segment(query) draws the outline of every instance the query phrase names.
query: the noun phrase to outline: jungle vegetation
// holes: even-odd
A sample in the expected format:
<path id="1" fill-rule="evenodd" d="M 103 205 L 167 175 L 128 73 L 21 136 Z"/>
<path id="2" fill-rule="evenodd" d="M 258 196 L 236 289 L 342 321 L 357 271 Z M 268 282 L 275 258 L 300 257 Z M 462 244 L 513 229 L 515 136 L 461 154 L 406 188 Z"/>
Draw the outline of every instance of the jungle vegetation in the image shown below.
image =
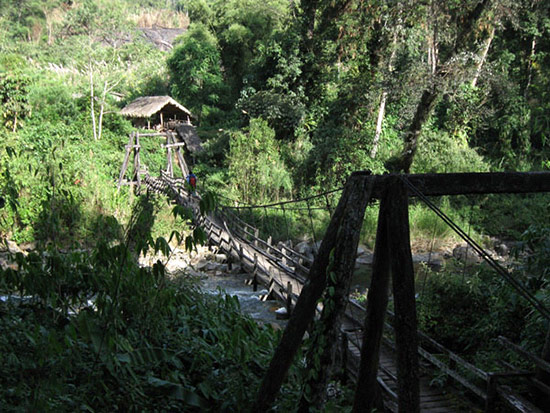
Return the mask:
<path id="1" fill-rule="evenodd" d="M 250 401 L 279 334 L 239 315 L 237 302 L 229 296 L 208 302 L 191 282 L 168 278 L 162 261 L 152 268 L 139 268 L 134 257 L 145 248 L 167 251 L 173 228 L 190 235 L 185 212 L 173 211 L 165 202 L 135 195 L 129 188 L 115 188 L 131 124 L 117 113 L 125 104 L 143 95 L 170 95 L 193 112 L 205 149 L 194 165 L 200 188 L 246 204 L 260 204 L 314 194 L 342 186 L 350 172 L 367 169 L 375 173 L 398 172 L 537 171 L 550 170 L 550 3 L 543 0 L 411 0 L 395 2 L 353 0 L 0 0 L 0 194 L 5 204 L 0 210 L 0 240 L 35 246 L 33 254 L 13 256 L 19 266 L 0 272 L 0 293 L 31 297 L 23 303 L 0 302 L 0 404 L 10 411 L 140 410 L 235 411 Z M 538 354 L 549 325 L 532 313 L 509 288 L 480 270 L 467 275 L 433 274 L 419 303 L 421 326 L 453 349 L 465 349 L 470 358 L 492 362 L 486 355 L 498 350 L 482 345 L 503 331 Z M 550 216 L 548 195 L 500 196 L 440 198 L 439 205 L 483 242 L 492 237 L 515 241 L 518 255 L 531 257 L 516 269 L 544 302 L 550 302 L 548 264 Z M 452 239 L 452 234 L 421 205 L 411 205 L 413 240 L 420 249 Z M 161 51 L 144 38 L 142 29 L 156 27 L 184 29 L 169 51 Z M 293 369 L 276 409 L 289 409 L 300 396 L 300 365 Z M 143 155 L 150 171 L 162 169 L 166 157 L 152 141 L 144 141 Z M 368 210 L 361 240 L 372 247 L 377 205 Z M 297 213 L 290 218 L 294 240 L 307 232 L 308 221 Z M 445 324 L 458 303 L 468 310 L 456 325 Z M 95 296 L 96 310 L 71 314 Z M 316 213 L 314 226 L 321 232 L 328 216 Z M 289 235 L 280 228 L 268 228 L 281 240 Z M 346 393 L 334 404 L 346 409 Z M 478 334 L 459 329 L 463 324 Z"/>

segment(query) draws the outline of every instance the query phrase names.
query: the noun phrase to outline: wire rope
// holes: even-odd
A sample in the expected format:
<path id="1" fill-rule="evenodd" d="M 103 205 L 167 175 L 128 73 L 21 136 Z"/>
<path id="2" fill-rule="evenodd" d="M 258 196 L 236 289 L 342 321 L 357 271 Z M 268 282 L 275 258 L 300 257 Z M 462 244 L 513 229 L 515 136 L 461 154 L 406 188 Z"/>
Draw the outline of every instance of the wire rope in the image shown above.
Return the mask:
<path id="1" fill-rule="evenodd" d="M 225 206 L 234 209 L 253 209 L 269 207 L 273 207 L 290 204 L 302 202 L 307 202 L 310 200 L 320 198 L 330 194 L 342 191 L 344 187 L 341 187 L 336 189 L 324 192 L 324 193 L 314 195 L 307 197 L 302 198 L 293 200 L 283 201 L 268 204 L 256 205 L 247 205 L 229 206 Z M 226 199 L 234 202 L 238 204 L 242 204 L 238 200 L 234 200 L 230 198 L 223 196 L 222 197 Z"/>
<path id="2" fill-rule="evenodd" d="M 312 213 L 311 214 L 311 210 L 309 207 L 309 200 L 306 200 L 306 203 L 308 207 L 308 214 L 309 216 L 312 233 L 314 244 L 314 250 L 315 256 L 317 256 L 318 250 L 317 242 L 317 238 L 315 232 Z"/>
<path id="3" fill-rule="evenodd" d="M 496 261 L 478 244 L 470 237 L 444 213 L 413 185 L 410 182 L 405 176 L 400 176 L 401 179 L 413 193 L 417 196 L 460 236 L 465 241 L 499 274 L 519 292 L 532 306 L 538 310 L 541 315 L 550 321 L 550 312 L 545 305 L 541 302 L 522 284 L 511 276 L 505 268 Z"/>

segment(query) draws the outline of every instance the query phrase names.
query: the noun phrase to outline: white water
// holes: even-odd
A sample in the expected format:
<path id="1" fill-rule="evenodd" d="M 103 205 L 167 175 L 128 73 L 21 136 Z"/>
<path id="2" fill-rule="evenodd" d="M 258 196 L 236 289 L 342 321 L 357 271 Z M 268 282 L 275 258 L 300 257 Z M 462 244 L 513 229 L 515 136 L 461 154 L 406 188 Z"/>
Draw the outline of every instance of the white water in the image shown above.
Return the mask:
<path id="1" fill-rule="evenodd" d="M 252 286 L 245 285 L 245 280 L 248 276 L 241 274 L 226 274 L 219 276 L 210 275 L 201 281 L 202 287 L 204 291 L 210 294 L 220 294 L 220 289 L 232 296 L 237 296 L 239 300 L 242 312 L 249 315 L 256 320 L 268 323 L 284 324 L 284 321 L 276 319 L 275 311 L 283 306 L 276 300 L 261 301 L 260 296 L 267 294 L 267 290 L 258 288 L 258 291 L 254 292 Z"/>

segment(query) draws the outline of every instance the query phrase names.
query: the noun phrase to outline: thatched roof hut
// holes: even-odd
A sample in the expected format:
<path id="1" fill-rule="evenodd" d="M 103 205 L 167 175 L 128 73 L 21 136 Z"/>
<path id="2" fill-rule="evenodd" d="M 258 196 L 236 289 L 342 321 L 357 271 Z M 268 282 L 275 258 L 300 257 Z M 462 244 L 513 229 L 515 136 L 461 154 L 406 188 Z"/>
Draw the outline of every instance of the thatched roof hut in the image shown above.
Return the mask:
<path id="1" fill-rule="evenodd" d="M 169 96 L 146 96 L 138 98 L 122 109 L 120 113 L 124 116 L 127 116 L 136 119 L 136 124 L 144 125 L 146 120 L 149 128 L 152 120 L 154 124 L 159 124 L 164 128 L 164 123 L 173 120 L 185 121 L 186 123 L 190 123 L 193 116 L 189 110 Z"/>

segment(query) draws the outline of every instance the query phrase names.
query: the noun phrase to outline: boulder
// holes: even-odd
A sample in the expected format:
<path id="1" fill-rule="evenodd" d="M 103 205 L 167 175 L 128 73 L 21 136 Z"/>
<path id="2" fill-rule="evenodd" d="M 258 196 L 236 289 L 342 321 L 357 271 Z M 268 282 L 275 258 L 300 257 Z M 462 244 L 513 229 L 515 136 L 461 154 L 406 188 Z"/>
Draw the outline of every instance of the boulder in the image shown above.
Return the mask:
<path id="1" fill-rule="evenodd" d="M 482 259 L 472 248 L 465 245 L 457 245 L 453 250 L 452 256 L 459 261 L 465 262 L 471 265 L 481 263 Z"/>
<path id="2" fill-rule="evenodd" d="M 312 248 L 310 244 L 308 242 L 304 241 L 296 245 L 294 249 L 299 253 L 303 255 L 307 256 L 312 254 Z"/>
<path id="3" fill-rule="evenodd" d="M 355 268 L 366 265 L 372 265 L 373 259 L 373 254 L 363 254 L 356 259 L 355 264 Z"/>

